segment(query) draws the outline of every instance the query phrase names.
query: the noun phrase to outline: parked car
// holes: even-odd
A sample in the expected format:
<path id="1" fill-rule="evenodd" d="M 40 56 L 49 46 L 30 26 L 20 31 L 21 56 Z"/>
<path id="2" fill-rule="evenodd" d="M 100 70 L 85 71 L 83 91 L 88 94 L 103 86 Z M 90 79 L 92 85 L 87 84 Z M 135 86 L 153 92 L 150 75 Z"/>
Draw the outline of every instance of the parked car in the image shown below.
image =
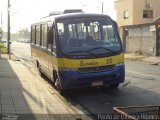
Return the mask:
<path id="1" fill-rule="evenodd" d="M 17 42 L 19 42 L 30 43 L 30 39 L 26 39 L 22 38 L 23 39 L 18 39 Z"/>
<path id="2" fill-rule="evenodd" d="M 24 39 L 25 44 L 26 43 L 30 43 L 30 39 Z"/>

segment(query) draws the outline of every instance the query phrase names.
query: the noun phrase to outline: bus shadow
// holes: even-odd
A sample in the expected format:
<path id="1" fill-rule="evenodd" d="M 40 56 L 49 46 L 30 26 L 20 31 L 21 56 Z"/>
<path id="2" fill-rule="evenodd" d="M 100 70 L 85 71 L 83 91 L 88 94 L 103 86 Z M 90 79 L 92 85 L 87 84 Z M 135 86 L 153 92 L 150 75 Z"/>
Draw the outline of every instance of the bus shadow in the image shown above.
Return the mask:
<path id="1" fill-rule="evenodd" d="M 1 116 L 5 119 L 17 119 L 40 120 L 38 119 L 44 120 L 46 119 L 50 120 L 55 119 L 59 119 L 57 115 L 53 112 L 55 108 L 51 108 L 51 105 L 47 100 L 53 96 L 48 96 L 48 94 L 44 94 L 45 89 L 41 86 L 37 86 L 36 79 L 28 70 L 25 66 L 18 61 L 16 61 L 5 59 L 1 59 L 0 57 L 0 100 L 1 104 L 0 111 Z"/>
<path id="2" fill-rule="evenodd" d="M 76 107 L 78 103 L 85 110 L 92 114 L 108 114 L 113 113 L 113 107 L 121 107 L 136 106 L 155 105 L 159 105 L 160 103 L 160 90 L 159 93 L 154 92 L 144 89 L 133 86 L 123 87 L 121 86 L 117 89 L 112 89 L 108 87 L 104 88 L 91 88 L 79 89 L 68 92 L 70 93 L 63 96 L 67 99 L 72 105 Z M 80 109 L 78 106 L 77 109 Z"/>
<path id="3" fill-rule="evenodd" d="M 62 96 L 64 99 L 78 110 L 85 114 L 91 114 L 96 116 L 99 114 L 110 114 L 114 113 L 113 111 L 113 107 L 119 107 L 138 106 L 155 105 L 159 105 L 160 103 L 160 89 L 156 91 L 152 91 L 131 85 L 127 85 L 127 86 L 120 85 L 117 89 L 112 89 L 108 87 L 100 87 L 88 88 L 74 89 L 66 91 L 64 95 L 63 93 Z M 54 85 L 53 84 L 49 79 L 45 77 L 44 79 L 55 89 Z"/>

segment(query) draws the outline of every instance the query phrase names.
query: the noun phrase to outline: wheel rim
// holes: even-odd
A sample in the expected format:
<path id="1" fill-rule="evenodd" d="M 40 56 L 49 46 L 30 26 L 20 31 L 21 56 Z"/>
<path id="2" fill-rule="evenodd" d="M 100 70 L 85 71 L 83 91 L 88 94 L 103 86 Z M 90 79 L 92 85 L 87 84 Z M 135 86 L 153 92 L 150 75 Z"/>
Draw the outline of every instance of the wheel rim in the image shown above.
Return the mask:
<path id="1" fill-rule="evenodd" d="M 61 89 L 59 77 L 58 76 L 55 82 L 56 89 L 59 91 L 61 91 Z"/>

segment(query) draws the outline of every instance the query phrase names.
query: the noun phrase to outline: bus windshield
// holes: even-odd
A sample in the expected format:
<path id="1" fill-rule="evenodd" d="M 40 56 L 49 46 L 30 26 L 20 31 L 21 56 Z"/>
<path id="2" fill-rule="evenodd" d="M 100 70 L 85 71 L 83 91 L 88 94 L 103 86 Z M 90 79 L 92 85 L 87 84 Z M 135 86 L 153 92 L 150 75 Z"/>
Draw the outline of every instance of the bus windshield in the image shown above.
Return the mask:
<path id="1" fill-rule="evenodd" d="M 91 17 L 93 18 L 88 18 L 84 17 L 86 18 L 80 18 L 66 19 L 60 20 L 57 22 L 57 26 L 59 39 L 60 47 L 63 53 L 69 55 L 94 55 L 96 56 L 100 54 L 116 53 L 120 51 L 121 49 L 121 44 L 117 34 L 116 29 L 111 19 L 107 17 L 99 18 Z"/>

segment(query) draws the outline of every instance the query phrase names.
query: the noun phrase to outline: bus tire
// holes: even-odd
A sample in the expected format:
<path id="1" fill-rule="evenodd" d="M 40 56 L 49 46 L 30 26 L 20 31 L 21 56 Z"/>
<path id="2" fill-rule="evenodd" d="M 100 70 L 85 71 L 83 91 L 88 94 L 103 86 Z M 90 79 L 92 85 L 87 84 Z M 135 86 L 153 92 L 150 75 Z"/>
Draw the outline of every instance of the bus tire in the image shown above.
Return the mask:
<path id="1" fill-rule="evenodd" d="M 61 83 L 59 76 L 57 74 L 57 77 L 54 83 L 55 86 L 57 91 L 61 94 L 65 93 L 64 92 L 64 90 L 62 90 Z"/>
<path id="2" fill-rule="evenodd" d="M 44 75 L 41 70 L 40 65 L 38 65 L 38 70 L 39 74 L 43 79 Z"/>
<path id="3" fill-rule="evenodd" d="M 119 84 L 120 83 L 115 83 L 117 84 L 113 84 L 109 85 L 109 87 L 114 89 L 117 88 L 118 88 Z"/>

